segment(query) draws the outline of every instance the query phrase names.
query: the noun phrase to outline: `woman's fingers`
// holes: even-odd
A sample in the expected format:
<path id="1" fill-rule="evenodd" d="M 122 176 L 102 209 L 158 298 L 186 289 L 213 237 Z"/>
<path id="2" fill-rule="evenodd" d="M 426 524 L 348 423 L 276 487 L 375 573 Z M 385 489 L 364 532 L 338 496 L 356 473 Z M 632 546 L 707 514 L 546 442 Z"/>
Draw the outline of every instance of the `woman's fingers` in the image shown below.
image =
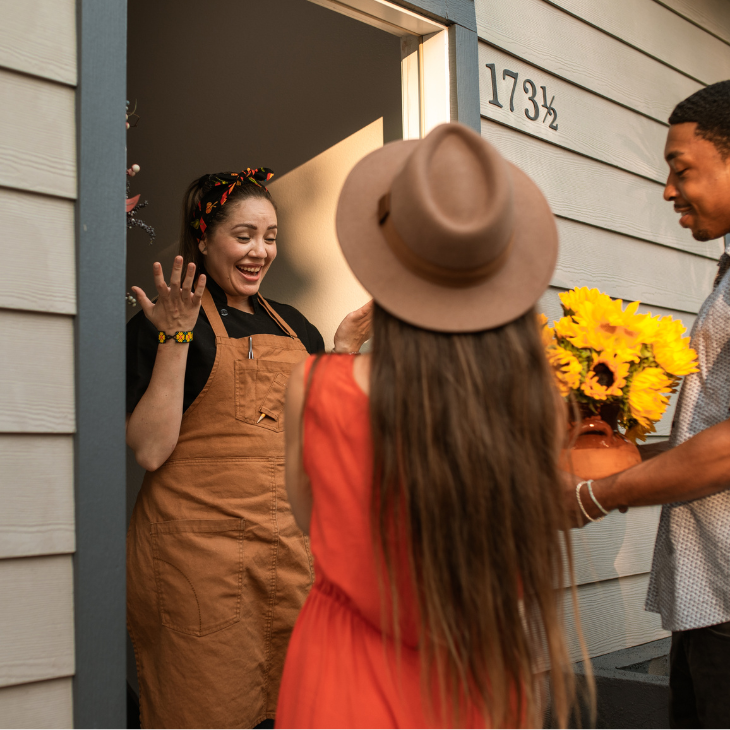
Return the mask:
<path id="1" fill-rule="evenodd" d="M 371 336 L 373 308 L 372 300 L 360 308 L 347 315 L 340 324 L 334 336 L 335 352 L 358 352 L 360 348 Z"/>
<path id="2" fill-rule="evenodd" d="M 189 300 L 192 289 L 193 282 L 194 278 L 195 268 L 195 264 L 191 262 L 188 265 L 184 280 L 182 285 L 182 289 L 184 300 Z"/>
<path id="3" fill-rule="evenodd" d="M 364 317 L 372 317 L 373 312 L 374 308 L 374 300 L 372 299 L 367 302 L 360 308 L 356 312 Z"/>
<path id="4" fill-rule="evenodd" d="M 153 274 L 155 286 L 158 293 L 161 298 L 166 298 L 169 293 L 169 289 L 165 281 L 161 265 L 158 261 L 153 264 Z"/>
<path id="5" fill-rule="evenodd" d="M 149 319 L 155 305 L 154 305 L 141 288 L 133 286 L 131 290 L 145 315 Z"/>
<path id="6" fill-rule="evenodd" d="M 199 307 L 201 303 L 203 294 L 205 289 L 206 280 L 206 276 L 203 274 L 201 274 L 198 279 L 193 296 L 193 307 Z"/>
<path id="7" fill-rule="evenodd" d="M 183 259 L 182 256 L 176 256 L 174 260 L 172 270 L 170 282 L 170 292 L 173 297 L 179 296 L 182 274 Z"/>
<path id="8" fill-rule="evenodd" d="M 354 312 L 361 326 L 365 327 L 368 332 L 372 326 L 372 321 L 374 309 L 374 300 L 371 300 Z"/>

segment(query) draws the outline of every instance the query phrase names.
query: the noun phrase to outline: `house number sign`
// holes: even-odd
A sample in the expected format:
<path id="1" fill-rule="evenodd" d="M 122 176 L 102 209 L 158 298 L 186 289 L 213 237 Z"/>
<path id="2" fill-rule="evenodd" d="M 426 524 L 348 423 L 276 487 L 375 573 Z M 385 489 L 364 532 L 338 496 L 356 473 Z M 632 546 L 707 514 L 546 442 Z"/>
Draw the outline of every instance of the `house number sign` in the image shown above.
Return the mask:
<path id="1" fill-rule="evenodd" d="M 542 93 L 542 104 L 538 103 L 536 84 L 530 79 L 525 79 L 522 84 L 522 88 L 527 97 L 526 101 L 531 104 L 524 108 L 524 114 L 530 121 L 539 122 L 541 114 L 541 107 L 546 110 L 542 120 L 543 125 L 551 117 L 549 128 L 558 131 L 558 112 L 553 106 L 555 95 L 548 103 L 548 94 L 546 86 L 540 86 Z M 518 72 L 503 69 L 502 80 L 512 78 L 512 87 L 509 99 L 509 106 L 510 112 L 515 112 L 515 92 L 518 86 L 519 76 Z M 497 72 L 494 64 L 490 63 L 485 66 L 491 70 L 492 98 L 489 103 L 503 109 L 503 104 L 500 102 L 497 83 Z"/>

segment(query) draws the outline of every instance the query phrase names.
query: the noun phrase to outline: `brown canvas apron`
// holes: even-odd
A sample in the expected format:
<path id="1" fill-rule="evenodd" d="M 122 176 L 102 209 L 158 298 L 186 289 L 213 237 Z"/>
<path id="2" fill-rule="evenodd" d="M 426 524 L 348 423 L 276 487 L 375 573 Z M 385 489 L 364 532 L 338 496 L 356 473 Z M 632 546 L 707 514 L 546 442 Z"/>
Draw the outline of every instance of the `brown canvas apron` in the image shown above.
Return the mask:
<path id="1" fill-rule="evenodd" d="M 202 392 L 184 414 L 176 448 L 162 467 L 146 475 L 133 512 L 127 543 L 128 626 L 135 650 L 140 690 L 142 727 L 250 727 L 274 715 L 285 653 L 293 625 L 314 578 L 308 544 L 294 522 L 285 491 L 283 413 L 285 388 L 293 366 L 308 356 L 304 345 L 261 296 L 259 302 L 289 337 L 262 334 L 230 340 L 210 294 L 206 290 L 202 305 L 216 336 L 216 354 L 212 372 Z"/>

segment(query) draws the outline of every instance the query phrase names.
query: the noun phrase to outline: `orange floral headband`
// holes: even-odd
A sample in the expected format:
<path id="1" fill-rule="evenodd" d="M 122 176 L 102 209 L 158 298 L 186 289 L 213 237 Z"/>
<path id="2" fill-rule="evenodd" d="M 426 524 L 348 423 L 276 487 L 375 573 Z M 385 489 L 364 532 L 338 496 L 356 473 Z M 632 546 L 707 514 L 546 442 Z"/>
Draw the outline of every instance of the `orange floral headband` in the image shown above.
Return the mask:
<path id="1" fill-rule="evenodd" d="M 267 190 L 264 184 L 274 176 L 274 172 L 268 168 L 247 168 L 239 173 L 223 173 L 208 176 L 214 185 L 209 192 L 201 198 L 197 205 L 197 217 L 190 222 L 191 227 L 198 232 L 198 241 L 200 241 L 208 226 L 212 215 L 218 209 L 224 205 L 236 187 L 245 184 L 252 184 Z"/>

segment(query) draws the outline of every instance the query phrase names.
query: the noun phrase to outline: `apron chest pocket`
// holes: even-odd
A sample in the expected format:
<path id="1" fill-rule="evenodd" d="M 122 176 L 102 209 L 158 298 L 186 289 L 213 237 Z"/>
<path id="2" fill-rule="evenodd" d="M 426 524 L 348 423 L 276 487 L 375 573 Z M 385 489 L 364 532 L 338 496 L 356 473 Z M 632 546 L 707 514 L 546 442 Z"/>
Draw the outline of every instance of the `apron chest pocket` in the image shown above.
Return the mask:
<path id="1" fill-rule="evenodd" d="M 263 428 L 280 433 L 284 428 L 283 412 L 286 389 L 291 372 L 295 364 L 290 363 L 251 359 L 235 361 L 235 393 L 236 419 Z"/>
<path id="2" fill-rule="evenodd" d="M 151 524 L 154 569 L 161 623 L 170 629 L 195 636 L 202 636 L 224 629 L 240 620 L 242 592 L 244 520 L 238 518 L 213 520 L 181 520 Z"/>

